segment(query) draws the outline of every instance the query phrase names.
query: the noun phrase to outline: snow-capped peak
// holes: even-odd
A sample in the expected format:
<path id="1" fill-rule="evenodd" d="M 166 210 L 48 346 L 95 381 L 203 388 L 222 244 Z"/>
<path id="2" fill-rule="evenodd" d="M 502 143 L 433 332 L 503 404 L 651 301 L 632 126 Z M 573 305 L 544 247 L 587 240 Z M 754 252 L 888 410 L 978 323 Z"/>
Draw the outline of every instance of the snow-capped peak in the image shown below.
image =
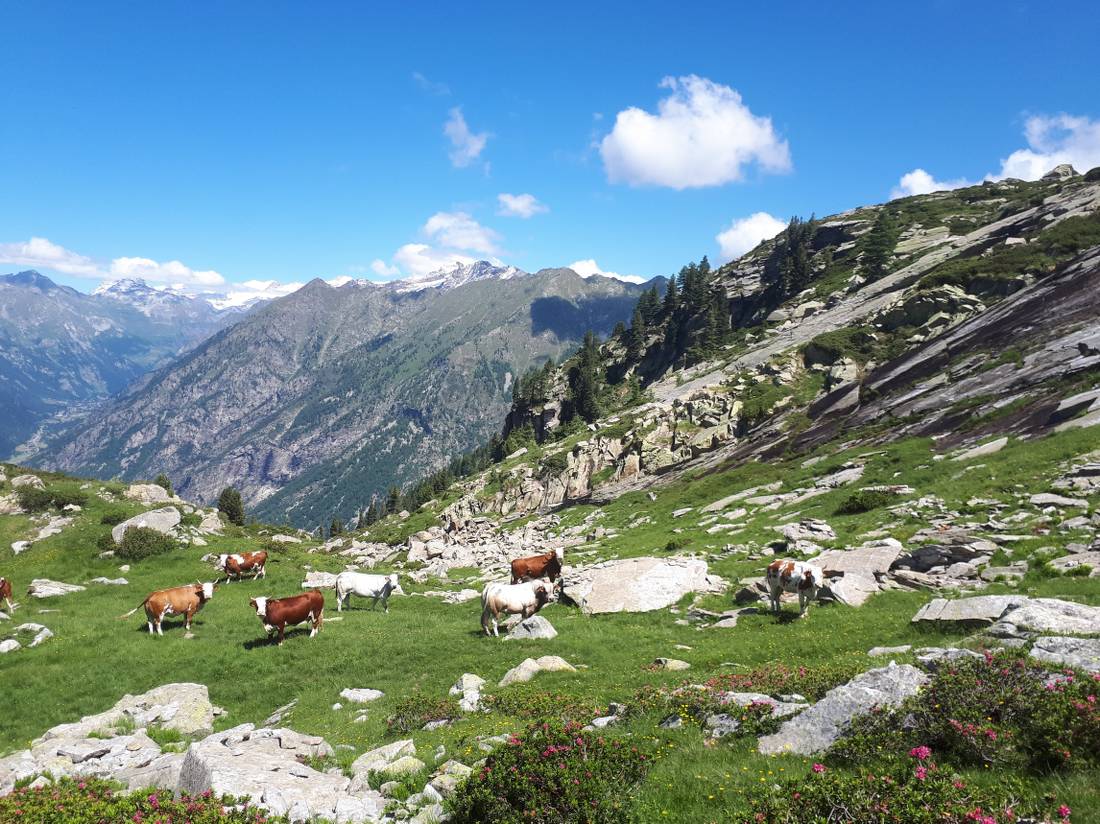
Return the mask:
<path id="1" fill-rule="evenodd" d="M 505 280 L 526 275 L 527 273 L 513 266 L 498 265 L 485 259 L 468 263 L 457 263 L 453 269 L 442 268 L 420 278 L 409 278 L 390 282 L 386 285 L 400 292 L 414 292 L 433 288 L 446 289 L 456 288 L 472 282 L 483 280 Z"/>

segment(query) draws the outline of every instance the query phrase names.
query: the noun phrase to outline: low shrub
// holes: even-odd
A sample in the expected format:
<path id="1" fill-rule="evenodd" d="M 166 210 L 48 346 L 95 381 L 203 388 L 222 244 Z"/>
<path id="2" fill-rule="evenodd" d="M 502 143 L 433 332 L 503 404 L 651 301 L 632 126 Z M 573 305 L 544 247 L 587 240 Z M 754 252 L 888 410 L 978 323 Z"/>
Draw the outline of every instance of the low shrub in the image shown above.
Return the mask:
<path id="1" fill-rule="evenodd" d="M 896 498 L 895 494 L 883 489 L 862 489 L 854 492 L 837 507 L 836 514 L 861 514 L 882 507 L 890 503 Z"/>
<path id="2" fill-rule="evenodd" d="M 908 763 L 897 763 L 887 770 L 834 771 L 822 764 L 814 764 L 806 776 L 789 779 L 779 785 L 761 786 L 761 792 L 749 801 L 749 809 L 740 820 L 784 824 L 930 824 L 1010 824 L 1025 816 L 1037 815 L 1047 822 L 1068 822 L 1069 808 L 1044 802 L 1021 802 L 1021 788 L 1017 781 L 1001 780 L 990 786 L 972 784 L 930 760 L 911 758 Z"/>
<path id="3" fill-rule="evenodd" d="M 125 531 L 115 551 L 117 556 L 124 559 L 137 561 L 145 558 L 168 553 L 178 548 L 177 542 L 171 537 L 149 527 L 129 527 Z"/>
<path id="4" fill-rule="evenodd" d="M 195 527 L 199 527 L 202 521 L 202 516 L 196 512 L 189 513 L 183 513 L 181 516 L 180 523 L 182 526 Z"/>
<path id="5" fill-rule="evenodd" d="M 460 716 L 456 700 L 449 698 L 434 698 L 414 692 L 400 699 L 394 709 L 393 714 L 386 719 L 387 733 L 392 734 L 403 734 L 421 729 L 427 724 L 434 721 L 452 720 Z"/>
<path id="6" fill-rule="evenodd" d="M 1041 772 L 1074 766 L 1082 768 L 1100 765 L 1100 674 L 1082 676 L 1069 671 L 1055 675 L 1038 664 L 1014 654 L 1004 653 L 945 665 L 921 692 L 895 709 L 875 712 L 853 721 L 850 734 L 833 748 L 829 756 L 838 763 L 862 764 L 917 747 L 928 747 L 961 766 L 992 766 Z"/>
<path id="7" fill-rule="evenodd" d="M 99 552 L 118 552 L 118 544 L 115 542 L 111 533 L 107 532 L 99 537 L 96 542 L 96 547 Z"/>
<path id="8" fill-rule="evenodd" d="M 123 512 L 119 510 L 109 510 L 101 516 L 100 523 L 103 525 L 115 526 L 127 519 L 127 515 Z"/>
<path id="9" fill-rule="evenodd" d="M 31 487 L 25 487 L 18 490 L 17 494 L 20 506 L 28 512 L 43 512 L 52 508 L 62 509 L 67 505 L 74 504 L 80 506 L 87 504 L 88 497 L 84 492 L 49 489 L 38 489 Z"/>
<path id="10" fill-rule="evenodd" d="M 247 800 L 213 796 L 209 791 L 194 797 L 184 796 L 175 800 L 170 792 L 144 790 L 133 792 L 121 791 L 116 784 L 93 778 L 81 780 L 66 778 L 51 784 L 34 788 L 23 786 L 0 798 L 0 821 L 27 824 L 112 824 L 118 822 L 188 821 L 192 824 L 279 824 L 288 820 L 251 805 Z"/>
<path id="11" fill-rule="evenodd" d="M 650 765 L 650 756 L 637 746 L 625 741 L 584 730 L 580 724 L 543 722 L 532 726 L 489 755 L 484 765 L 459 786 L 446 805 L 455 824 L 480 824 L 485 821 L 499 824 L 575 822 L 579 824 L 623 824 L 633 820 L 633 789 L 642 782 Z"/>
<path id="12" fill-rule="evenodd" d="M 494 712 L 526 720 L 545 719 L 586 721 L 603 714 L 604 707 L 597 705 L 594 701 L 559 693 L 532 690 L 516 687 L 503 694 L 482 696 L 482 704 Z"/>
<path id="13" fill-rule="evenodd" d="M 566 454 L 562 452 L 558 452 L 544 457 L 539 465 L 539 477 L 546 478 L 560 475 L 567 470 L 568 462 Z"/>

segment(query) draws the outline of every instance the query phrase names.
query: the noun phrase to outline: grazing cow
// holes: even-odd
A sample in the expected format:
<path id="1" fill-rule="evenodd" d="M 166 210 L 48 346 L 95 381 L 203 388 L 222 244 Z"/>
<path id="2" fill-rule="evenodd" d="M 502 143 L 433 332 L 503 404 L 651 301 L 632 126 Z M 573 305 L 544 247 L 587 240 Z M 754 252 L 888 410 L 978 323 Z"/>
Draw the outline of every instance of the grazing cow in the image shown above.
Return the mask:
<path id="1" fill-rule="evenodd" d="M 0 596 L 5 602 L 9 610 L 10 611 L 14 611 L 17 605 L 12 602 L 13 589 L 10 581 L 4 577 L 0 577 Z"/>
<path id="2" fill-rule="evenodd" d="M 240 580 L 246 572 L 251 572 L 254 579 L 266 578 L 266 570 L 267 552 L 262 550 L 255 552 L 247 552 L 236 554 L 218 555 L 218 568 L 225 573 L 227 583 L 234 578 Z"/>
<path id="3" fill-rule="evenodd" d="M 388 599 L 391 593 L 405 594 L 400 586 L 397 573 L 386 575 L 360 573 L 353 571 L 344 571 L 337 575 L 335 584 L 338 608 L 341 613 L 345 602 L 350 608 L 350 596 L 353 594 L 361 597 L 373 599 L 371 607 L 373 610 L 381 599 L 385 612 L 388 613 Z"/>
<path id="4" fill-rule="evenodd" d="M 786 559 L 773 561 L 767 568 L 766 579 L 769 589 L 769 596 L 772 609 L 777 614 L 780 610 L 780 600 L 782 592 L 798 593 L 799 598 L 800 616 L 805 614 L 811 601 L 816 598 L 818 590 L 824 583 L 824 574 L 820 568 L 803 562 Z"/>
<path id="5" fill-rule="evenodd" d="M 250 604 L 260 618 L 269 637 L 273 632 L 278 631 L 278 645 L 283 644 L 286 627 L 308 622 L 312 623 L 310 638 L 314 637 L 323 625 L 324 597 L 320 590 L 314 589 L 302 594 L 280 599 L 261 597 L 250 599 Z"/>
<path id="6" fill-rule="evenodd" d="M 559 548 L 543 554 L 512 560 L 511 565 L 511 583 L 516 584 L 526 579 L 539 579 L 547 576 L 552 584 L 562 572 L 563 549 Z"/>
<path id="7" fill-rule="evenodd" d="M 524 620 L 539 611 L 550 599 L 551 589 L 544 584 L 538 584 L 534 582 L 525 582 L 517 584 L 489 583 L 484 589 L 482 595 L 483 612 L 481 618 L 481 625 L 486 635 L 498 636 L 498 619 L 501 614 L 520 614 Z M 492 623 L 492 634 L 489 629 L 490 618 Z"/>
<path id="8" fill-rule="evenodd" d="M 182 586 L 153 592 L 147 597 L 143 603 L 120 618 L 125 620 L 144 606 L 146 614 L 148 630 L 151 635 L 154 631 L 159 635 L 163 635 L 161 625 L 164 618 L 169 615 L 183 615 L 185 619 L 185 630 L 190 630 L 192 617 L 212 598 L 218 584 L 207 582 Z"/>

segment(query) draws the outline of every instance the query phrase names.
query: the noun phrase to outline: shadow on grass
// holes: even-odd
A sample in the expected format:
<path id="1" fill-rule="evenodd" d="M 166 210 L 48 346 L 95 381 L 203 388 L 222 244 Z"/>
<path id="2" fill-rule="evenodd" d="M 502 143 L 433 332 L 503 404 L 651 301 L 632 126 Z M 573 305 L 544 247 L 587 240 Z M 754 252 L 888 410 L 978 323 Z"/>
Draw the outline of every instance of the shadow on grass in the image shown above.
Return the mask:
<path id="1" fill-rule="evenodd" d="M 250 650 L 270 646 L 278 646 L 278 634 L 274 633 L 271 635 L 258 638 L 243 642 L 242 645 L 246 650 Z M 299 627 L 301 628 L 288 629 L 285 633 L 284 641 L 289 641 L 298 636 L 304 635 L 308 636 L 311 630 L 307 627 Z"/>

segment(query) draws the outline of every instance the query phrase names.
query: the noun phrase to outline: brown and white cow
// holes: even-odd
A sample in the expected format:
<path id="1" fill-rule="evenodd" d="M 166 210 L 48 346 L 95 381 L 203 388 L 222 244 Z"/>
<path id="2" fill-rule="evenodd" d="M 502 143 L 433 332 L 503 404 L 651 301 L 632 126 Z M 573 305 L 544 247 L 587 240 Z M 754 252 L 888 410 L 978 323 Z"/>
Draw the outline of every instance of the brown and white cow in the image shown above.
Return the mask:
<path id="1" fill-rule="evenodd" d="M 253 579 L 266 578 L 266 563 L 268 555 L 266 551 L 260 551 L 218 555 L 218 568 L 225 574 L 227 582 L 234 579 L 240 580 L 247 573 L 252 573 Z"/>
<path id="2" fill-rule="evenodd" d="M 821 569 L 808 563 L 786 559 L 773 561 L 767 568 L 766 579 L 769 589 L 769 597 L 772 609 L 777 614 L 780 610 L 780 600 L 783 592 L 797 593 L 799 598 L 799 615 L 805 615 L 809 605 L 816 597 L 819 588 L 824 585 L 825 578 Z"/>
<path id="3" fill-rule="evenodd" d="M 302 594 L 280 599 L 261 597 L 250 599 L 250 604 L 260 618 L 269 637 L 277 630 L 279 646 L 283 643 L 286 627 L 308 622 L 312 623 L 310 637 L 314 637 L 323 625 L 324 597 L 320 590 L 314 589 Z"/>
<path id="4" fill-rule="evenodd" d="M 501 614 L 519 614 L 525 619 L 535 614 L 550 600 L 551 588 L 542 583 L 528 582 L 517 584 L 504 584 L 499 582 L 487 584 L 482 593 L 483 612 L 481 618 L 481 625 L 486 635 L 499 636 L 498 621 Z M 492 632 L 488 629 L 491 621 Z"/>
<path id="5" fill-rule="evenodd" d="M 3 577 L 0 577 L 0 599 L 3 599 L 9 610 L 13 612 L 17 605 L 12 602 L 12 597 L 13 593 L 11 581 Z"/>
<path id="6" fill-rule="evenodd" d="M 128 618 L 144 606 L 147 617 L 148 632 L 163 635 L 161 626 L 163 619 L 169 615 L 184 615 L 186 630 L 190 631 L 192 618 L 212 597 L 218 585 L 207 581 L 153 592 L 137 607 L 119 618 Z"/>
<path id="7" fill-rule="evenodd" d="M 559 548 L 539 555 L 516 559 L 511 562 L 511 583 L 516 584 L 524 580 L 533 580 L 548 577 L 552 584 L 562 572 L 563 550 Z"/>

